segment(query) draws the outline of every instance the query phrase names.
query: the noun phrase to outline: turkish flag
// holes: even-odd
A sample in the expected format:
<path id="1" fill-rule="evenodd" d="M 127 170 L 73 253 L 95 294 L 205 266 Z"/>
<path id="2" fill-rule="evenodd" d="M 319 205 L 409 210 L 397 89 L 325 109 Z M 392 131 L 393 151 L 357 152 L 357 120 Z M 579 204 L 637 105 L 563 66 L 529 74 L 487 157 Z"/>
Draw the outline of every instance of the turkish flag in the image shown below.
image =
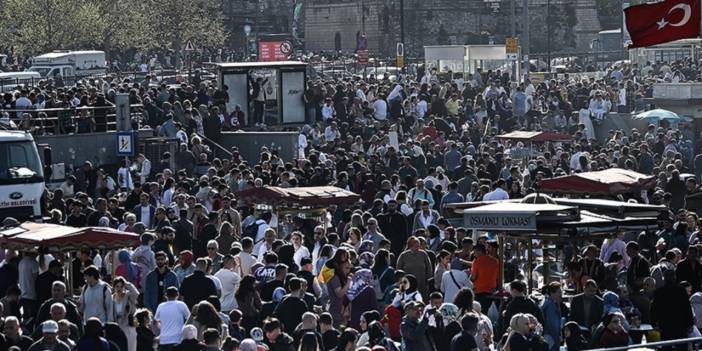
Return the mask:
<path id="1" fill-rule="evenodd" d="M 700 36 L 700 0 L 666 0 L 661 2 L 631 6 L 625 9 L 626 25 L 633 43 L 630 47 L 644 47 L 687 38 L 694 38 Z"/>

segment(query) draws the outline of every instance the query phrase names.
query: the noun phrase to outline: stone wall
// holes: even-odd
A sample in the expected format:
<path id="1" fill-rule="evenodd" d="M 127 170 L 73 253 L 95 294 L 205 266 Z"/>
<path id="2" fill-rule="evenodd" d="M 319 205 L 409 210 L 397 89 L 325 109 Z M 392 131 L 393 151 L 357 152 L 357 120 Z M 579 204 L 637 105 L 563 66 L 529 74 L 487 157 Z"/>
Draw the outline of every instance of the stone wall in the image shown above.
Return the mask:
<path id="1" fill-rule="evenodd" d="M 463 44 L 487 44 L 491 39 L 496 43 L 503 43 L 505 37 L 511 34 L 511 17 L 509 0 L 501 0 L 499 11 L 494 12 L 481 0 L 405 0 L 405 39 L 406 57 L 422 57 L 424 45 Z M 361 27 L 361 9 L 365 9 L 365 26 L 369 41 L 369 48 L 373 55 L 384 57 L 394 56 L 395 45 L 400 39 L 400 0 L 309 0 L 305 3 L 306 49 L 316 51 L 331 51 L 335 49 L 335 34 L 339 32 L 342 50 L 348 52 L 355 50 L 355 34 Z M 596 0 L 551 0 L 552 9 L 564 6 L 573 6 L 577 23 L 572 31 L 575 38 L 567 41 L 575 43 L 576 47 L 569 47 L 557 38 L 552 41 L 552 51 L 587 51 L 591 40 L 601 31 L 597 11 Z M 547 0 L 529 0 L 532 39 L 537 41 L 545 32 L 546 8 Z M 522 0 L 515 0 L 517 34 L 522 31 Z M 559 38 L 563 38 L 562 30 Z M 556 32 L 554 38 L 560 35 Z"/>

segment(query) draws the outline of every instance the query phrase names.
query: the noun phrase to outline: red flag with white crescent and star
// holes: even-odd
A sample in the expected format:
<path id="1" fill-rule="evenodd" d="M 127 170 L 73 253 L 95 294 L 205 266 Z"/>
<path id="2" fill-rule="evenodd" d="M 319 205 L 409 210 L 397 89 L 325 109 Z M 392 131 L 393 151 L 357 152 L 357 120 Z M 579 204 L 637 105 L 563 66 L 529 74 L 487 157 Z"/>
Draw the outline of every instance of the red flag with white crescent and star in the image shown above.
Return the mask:
<path id="1" fill-rule="evenodd" d="M 632 43 L 629 48 L 650 46 L 682 39 L 699 37 L 700 33 L 700 0 L 667 0 L 660 2 L 631 6 L 625 9 L 627 29 L 631 37 Z"/>

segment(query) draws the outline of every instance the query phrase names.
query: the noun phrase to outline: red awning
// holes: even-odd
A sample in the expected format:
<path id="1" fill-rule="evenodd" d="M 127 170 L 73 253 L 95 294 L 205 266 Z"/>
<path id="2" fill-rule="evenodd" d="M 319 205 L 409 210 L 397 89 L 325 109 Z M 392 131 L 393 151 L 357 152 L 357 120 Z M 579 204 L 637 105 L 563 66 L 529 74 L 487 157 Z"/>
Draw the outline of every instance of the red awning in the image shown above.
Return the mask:
<path id="1" fill-rule="evenodd" d="M 607 170 L 592 172 L 587 172 L 566 176 L 542 180 L 540 183 L 540 189 L 545 192 L 579 194 L 585 193 L 592 194 L 616 194 L 633 193 L 654 187 L 656 183 L 656 177 L 618 168 L 607 169 Z"/>
<path id="2" fill-rule="evenodd" d="M 523 141 L 540 142 L 553 141 L 551 142 L 560 141 L 570 141 L 573 139 L 571 135 L 555 132 L 526 131 L 514 131 L 509 133 L 497 136 L 497 138 L 502 139 Z"/>
<path id="3" fill-rule="evenodd" d="M 309 187 L 287 188 L 269 186 L 265 186 L 260 188 L 251 188 L 235 193 L 236 197 L 250 203 L 259 204 L 266 204 L 276 206 L 280 205 L 321 207 L 331 205 L 349 205 L 358 202 L 360 198 L 358 194 L 336 187 L 331 186 Z"/>
<path id="4" fill-rule="evenodd" d="M 61 251 L 75 251 L 83 248 L 100 249 L 114 249 L 138 245 L 140 239 L 138 234 L 119 231 L 111 228 L 97 227 L 91 227 L 77 228 L 59 225 L 29 222 L 25 222 L 18 227 L 0 231 L 0 246 L 6 249 L 19 250 L 24 250 L 35 247 L 44 247 Z"/>

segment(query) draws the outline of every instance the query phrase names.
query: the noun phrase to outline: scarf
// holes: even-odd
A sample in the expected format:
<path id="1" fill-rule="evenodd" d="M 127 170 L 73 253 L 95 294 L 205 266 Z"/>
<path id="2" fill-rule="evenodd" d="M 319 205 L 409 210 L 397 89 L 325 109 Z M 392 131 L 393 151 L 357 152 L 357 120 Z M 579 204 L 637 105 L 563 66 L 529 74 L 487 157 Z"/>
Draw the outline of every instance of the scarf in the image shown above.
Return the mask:
<path id="1" fill-rule="evenodd" d="M 132 282 L 132 283 L 136 281 L 137 277 L 137 273 L 133 266 L 132 261 L 130 255 L 128 251 L 123 249 L 119 251 L 118 256 L 119 261 L 126 267 L 127 273 L 127 277 L 128 281 Z"/>
<path id="2" fill-rule="evenodd" d="M 347 296 L 350 301 L 353 301 L 356 297 L 360 295 L 366 287 L 370 286 L 373 280 L 373 272 L 369 269 L 360 269 L 353 275 L 352 282 L 351 286 L 347 292 Z"/>

